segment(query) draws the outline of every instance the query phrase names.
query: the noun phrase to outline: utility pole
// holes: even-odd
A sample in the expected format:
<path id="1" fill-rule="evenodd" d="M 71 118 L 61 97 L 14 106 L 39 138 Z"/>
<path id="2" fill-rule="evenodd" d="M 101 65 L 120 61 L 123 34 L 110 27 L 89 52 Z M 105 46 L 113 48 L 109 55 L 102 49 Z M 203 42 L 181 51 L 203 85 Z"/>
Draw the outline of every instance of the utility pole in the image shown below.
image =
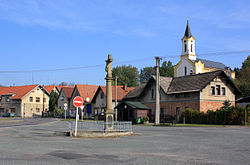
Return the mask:
<path id="1" fill-rule="evenodd" d="M 115 107 L 117 106 L 117 75 L 115 78 Z M 117 115 L 118 117 L 117 112 L 117 108 L 115 108 L 115 116 L 115 121 L 117 121 Z"/>
<path id="2" fill-rule="evenodd" d="M 159 79 L 160 77 L 159 70 L 160 62 L 161 58 L 159 57 L 155 57 L 156 61 L 156 98 L 155 96 L 156 100 L 156 104 L 155 115 L 155 124 L 159 124 L 160 122 L 160 95 L 159 91 L 160 83 Z"/>

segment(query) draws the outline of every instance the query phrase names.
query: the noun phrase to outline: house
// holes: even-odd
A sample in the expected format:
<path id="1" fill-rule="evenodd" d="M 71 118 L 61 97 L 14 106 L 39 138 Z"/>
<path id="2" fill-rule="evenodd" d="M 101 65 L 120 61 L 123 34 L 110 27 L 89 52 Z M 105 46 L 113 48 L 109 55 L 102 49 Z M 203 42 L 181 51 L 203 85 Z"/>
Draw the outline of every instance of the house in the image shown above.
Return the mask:
<path id="1" fill-rule="evenodd" d="M 92 114 L 92 105 L 91 103 L 94 96 L 98 88 L 98 86 L 97 85 L 93 85 L 77 84 L 76 86 L 75 84 L 74 90 L 73 90 L 69 105 L 70 115 L 72 117 L 76 116 L 75 115 L 75 111 L 76 109 L 73 104 L 73 99 L 77 96 L 78 96 L 82 97 L 85 103 L 84 102 L 85 108 L 85 114 L 88 115 Z"/>
<path id="2" fill-rule="evenodd" d="M 103 116 L 106 108 L 106 86 L 99 86 L 92 100 L 93 108 L 94 111 L 93 112 L 94 115 L 99 117 L 100 119 L 100 116 Z M 121 86 L 117 86 L 117 104 L 122 101 L 123 97 L 125 96 L 131 91 L 135 89 L 135 87 L 127 87 L 126 83 L 125 85 Z M 115 104 L 115 86 L 112 86 L 112 108 L 114 109 L 116 105 Z"/>
<path id="3" fill-rule="evenodd" d="M 43 86 L 43 87 L 49 94 L 53 91 L 57 93 L 58 95 L 60 91 L 58 87 L 54 85 L 49 85 L 51 86 Z"/>
<path id="4" fill-rule="evenodd" d="M 69 110 L 70 106 L 70 101 L 74 88 L 74 86 L 62 86 L 60 91 L 59 94 L 57 102 L 57 107 L 60 109 L 64 109 L 65 102 L 67 105 L 67 110 Z"/>
<path id="5" fill-rule="evenodd" d="M 245 97 L 241 98 L 240 98 L 236 100 L 236 105 L 238 105 L 244 108 L 247 108 L 247 106 L 250 106 L 250 96 Z"/>
<path id="6" fill-rule="evenodd" d="M 150 108 L 149 108 L 140 102 L 132 101 L 125 101 L 120 103 L 119 103 L 116 108 L 118 109 L 118 120 L 121 121 L 133 121 L 131 122 L 136 123 L 136 120 L 139 118 L 144 119 L 142 118 L 148 117 L 148 115 Z"/>
<path id="7" fill-rule="evenodd" d="M 24 86 L 20 86 L 4 87 L 0 87 L 0 116 L 1 116 L 5 113 L 11 112 L 20 117 L 25 117 L 42 116 L 42 113 L 46 113 L 48 110 L 49 98 L 49 94 L 42 86 L 38 85 L 28 85 Z"/>
<path id="8" fill-rule="evenodd" d="M 195 39 L 191 33 L 190 27 L 189 25 L 189 21 L 187 21 L 187 23 L 185 33 L 182 39 L 182 49 L 181 58 L 179 62 L 174 67 L 174 77 L 179 77 L 184 76 L 209 72 L 220 70 L 222 70 L 230 76 L 228 77 L 235 78 L 235 72 L 234 72 L 230 69 L 231 68 L 226 66 L 222 63 L 203 59 L 198 59 L 195 51 Z"/>
<path id="9" fill-rule="evenodd" d="M 215 72 L 210 72 L 179 77 L 172 78 L 168 77 L 160 77 L 160 113 L 161 117 L 168 115 L 170 115 L 174 117 L 178 120 L 181 114 L 181 112 L 187 108 L 191 108 L 200 112 L 205 112 L 208 110 L 216 110 L 223 106 L 224 101 L 229 100 L 235 106 L 235 94 L 241 93 L 235 85 L 230 77 L 223 71 L 213 71 Z M 154 121 L 155 109 L 155 88 L 156 80 L 154 76 L 146 83 L 139 86 L 133 91 L 129 93 L 124 97 L 123 101 L 138 101 L 150 108 L 149 115 L 151 117 L 151 121 Z"/>

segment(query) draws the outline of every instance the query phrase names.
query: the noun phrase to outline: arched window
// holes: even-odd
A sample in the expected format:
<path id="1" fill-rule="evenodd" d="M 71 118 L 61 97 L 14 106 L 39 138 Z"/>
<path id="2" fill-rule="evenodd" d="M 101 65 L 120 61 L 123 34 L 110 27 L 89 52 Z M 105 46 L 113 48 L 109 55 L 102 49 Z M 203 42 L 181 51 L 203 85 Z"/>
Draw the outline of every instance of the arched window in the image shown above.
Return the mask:
<path id="1" fill-rule="evenodd" d="M 184 67 L 184 73 L 186 77 L 187 74 L 187 67 Z"/>
<path id="2" fill-rule="evenodd" d="M 191 44 L 191 52 L 193 52 L 193 44 Z"/>
<path id="3" fill-rule="evenodd" d="M 184 52 L 188 51 L 187 50 L 187 47 L 185 43 L 184 45 Z"/>

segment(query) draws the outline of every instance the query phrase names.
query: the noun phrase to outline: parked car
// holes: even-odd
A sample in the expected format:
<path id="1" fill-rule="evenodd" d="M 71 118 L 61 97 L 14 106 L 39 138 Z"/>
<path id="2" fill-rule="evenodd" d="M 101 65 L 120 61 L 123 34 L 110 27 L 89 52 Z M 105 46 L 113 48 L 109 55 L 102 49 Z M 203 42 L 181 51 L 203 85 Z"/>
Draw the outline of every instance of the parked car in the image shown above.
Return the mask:
<path id="1" fill-rule="evenodd" d="M 4 112 L 3 117 L 15 117 L 15 114 L 13 113 L 5 113 Z"/>

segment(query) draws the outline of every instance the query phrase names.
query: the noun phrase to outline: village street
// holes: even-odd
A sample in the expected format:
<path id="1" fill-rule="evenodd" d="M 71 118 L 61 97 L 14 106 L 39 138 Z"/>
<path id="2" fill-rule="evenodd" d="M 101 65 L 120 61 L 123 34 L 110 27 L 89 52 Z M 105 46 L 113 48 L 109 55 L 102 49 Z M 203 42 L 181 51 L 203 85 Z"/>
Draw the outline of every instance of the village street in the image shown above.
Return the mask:
<path id="1" fill-rule="evenodd" d="M 245 165 L 250 163 L 250 142 L 249 138 L 250 134 L 250 128 L 240 127 L 185 127 L 158 127 L 138 125 L 133 126 L 135 135 L 126 137 L 110 138 L 93 138 L 89 139 L 69 137 L 63 136 L 63 132 L 68 130 L 68 122 L 51 119 L 47 119 L 45 124 L 42 120 L 34 119 L 38 122 L 28 125 L 17 125 L 9 127 L 0 127 L 0 164 L 78 164 L 210 164 L 240 164 Z"/>

